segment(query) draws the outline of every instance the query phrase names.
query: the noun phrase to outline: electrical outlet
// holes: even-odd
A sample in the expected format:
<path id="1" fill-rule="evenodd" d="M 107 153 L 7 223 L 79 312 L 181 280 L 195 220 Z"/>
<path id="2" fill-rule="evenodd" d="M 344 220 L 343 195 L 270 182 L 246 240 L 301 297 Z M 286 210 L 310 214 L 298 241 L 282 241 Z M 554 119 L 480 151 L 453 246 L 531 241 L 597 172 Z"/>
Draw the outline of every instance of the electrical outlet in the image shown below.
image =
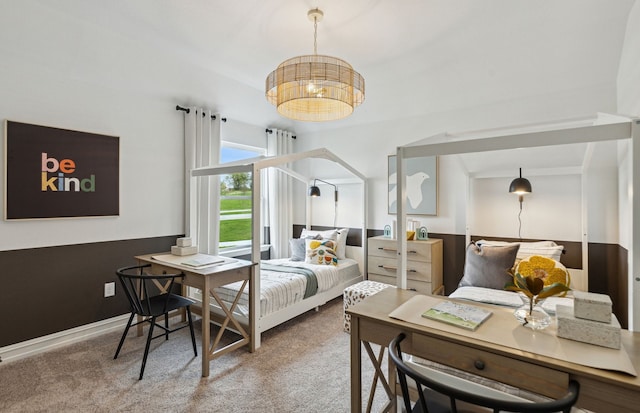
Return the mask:
<path id="1" fill-rule="evenodd" d="M 115 295 L 115 282 L 109 282 L 104 284 L 104 297 L 110 297 Z"/>

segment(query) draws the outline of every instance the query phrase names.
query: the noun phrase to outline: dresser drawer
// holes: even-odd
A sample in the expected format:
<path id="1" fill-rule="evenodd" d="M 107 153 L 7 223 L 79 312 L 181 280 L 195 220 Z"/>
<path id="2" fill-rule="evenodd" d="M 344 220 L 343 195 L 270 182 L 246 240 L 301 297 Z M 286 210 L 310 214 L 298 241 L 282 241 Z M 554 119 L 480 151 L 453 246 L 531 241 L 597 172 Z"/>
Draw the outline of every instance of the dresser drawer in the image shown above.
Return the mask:
<path id="1" fill-rule="evenodd" d="M 397 258 L 389 258 L 373 256 L 368 256 L 368 272 L 394 277 L 396 277 L 397 269 Z M 407 279 L 426 282 L 431 282 L 431 266 L 426 263 L 417 261 L 409 260 L 411 261 L 407 261 Z"/>
<path id="2" fill-rule="evenodd" d="M 413 342 L 412 352 L 415 356 L 453 367 L 474 374 L 495 380 L 550 397 L 558 397 L 566 393 L 569 377 L 567 373 L 485 351 L 457 344 L 444 340 L 425 336 L 418 334 L 413 334 L 412 338 Z"/>
<path id="3" fill-rule="evenodd" d="M 393 239 L 370 238 L 368 246 L 368 254 L 374 256 L 391 258 L 396 259 L 398 254 L 397 245 L 397 241 Z M 407 259 L 426 262 L 431 262 L 431 249 L 432 245 L 430 242 L 422 241 L 407 241 Z"/>
<path id="4" fill-rule="evenodd" d="M 414 290 L 423 294 L 433 294 L 433 287 L 432 283 L 412 280 L 407 280 L 407 288 Z M 384 283 L 396 286 L 397 285 L 397 281 L 395 276 L 391 277 L 384 275 L 369 273 L 367 278 L 370 280 Z"/>

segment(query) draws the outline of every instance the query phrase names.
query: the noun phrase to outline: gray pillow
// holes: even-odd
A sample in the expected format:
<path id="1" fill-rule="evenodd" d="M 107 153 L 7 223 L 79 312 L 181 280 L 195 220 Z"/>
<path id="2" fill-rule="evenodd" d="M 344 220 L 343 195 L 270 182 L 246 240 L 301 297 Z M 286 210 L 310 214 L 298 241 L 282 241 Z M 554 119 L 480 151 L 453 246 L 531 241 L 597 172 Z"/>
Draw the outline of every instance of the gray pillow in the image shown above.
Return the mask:
<path id="1" fill-rule="evenodd" d="M 469 286 L 481 287 L 504 290 L 505 284 L 512 280 L 512 274 L 510 271 L 514 265 L 519 246 L 519 244 L 503 246 L 484 246 L 480 248 L 474 242 L 468 246 L 465 259 L 464 274 L 458 287 Z"/>
<path id="2" fill-rule="evenodd" d="M 290 243 L 291 253 L 290 261 L 305 261 L 306 257 L 306 250 L 305 239 L 318 239 L 320 238 L 319 234 L 314 236 L 303 236 L 300 238 L 294 238 L 290 239 Z"/>

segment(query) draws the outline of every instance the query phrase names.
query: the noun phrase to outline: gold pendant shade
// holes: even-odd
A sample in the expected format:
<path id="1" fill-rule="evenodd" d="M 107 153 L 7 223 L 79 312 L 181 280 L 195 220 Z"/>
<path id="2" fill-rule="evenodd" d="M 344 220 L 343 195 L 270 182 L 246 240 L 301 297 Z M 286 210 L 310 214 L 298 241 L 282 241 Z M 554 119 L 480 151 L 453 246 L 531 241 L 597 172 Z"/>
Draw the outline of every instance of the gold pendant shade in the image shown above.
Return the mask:
<path id="1" fill-rule="evenodd" d="M 289 59 L 280 64 L 277 69 L 270 73 L 266 80 L 266 94 L 268 101 L 275 105 L 279 113 L 284 116 L 292 119 L 304 121 L 328 121 L 340 119 L 349 116 L 357 106 L 364 101 L 364 78 L 352 68 L 350 64 L 341 59 L 323 55 L 304 55 Z"/>
<path id="2" fill-rule="evenodd" d="M 313 54 L 294 57 L 283 62 L 272 72 L 267 76 L 265 92 L 267 100 L 277 107 L 277 111 L 283 116 L 295 120 L 316 122 L 337 120 L 349 116 L 357 106 L 364 102 L 365 88 L 364 78 L 348 63 L 341 59 L 324 55 Z M 309 18 L 313 20 L 315 26 L 323 13 L 317 9 L 313 9 L 308 14 Z"/>

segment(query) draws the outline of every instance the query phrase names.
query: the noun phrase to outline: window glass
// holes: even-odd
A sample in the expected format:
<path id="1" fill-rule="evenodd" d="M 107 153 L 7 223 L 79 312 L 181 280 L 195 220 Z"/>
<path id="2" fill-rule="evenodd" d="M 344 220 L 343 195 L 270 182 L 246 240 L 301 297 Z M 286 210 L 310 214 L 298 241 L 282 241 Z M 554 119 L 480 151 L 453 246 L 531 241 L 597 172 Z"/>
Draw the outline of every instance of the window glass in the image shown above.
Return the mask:
<path id="1" fill-rule="evenodd" d="M 251 241 L 251 207 L 252 201 L 251 190 L 252 178 L 250 172 L 220 175 L 220 222 L 219 245 L 220 250 L 235 248 L 250 245 Z M 258 157 L 264 153 L 263 149 L 235 145 L 223 142 L 221 146 L 220 162 L 224 163 Z"/>

